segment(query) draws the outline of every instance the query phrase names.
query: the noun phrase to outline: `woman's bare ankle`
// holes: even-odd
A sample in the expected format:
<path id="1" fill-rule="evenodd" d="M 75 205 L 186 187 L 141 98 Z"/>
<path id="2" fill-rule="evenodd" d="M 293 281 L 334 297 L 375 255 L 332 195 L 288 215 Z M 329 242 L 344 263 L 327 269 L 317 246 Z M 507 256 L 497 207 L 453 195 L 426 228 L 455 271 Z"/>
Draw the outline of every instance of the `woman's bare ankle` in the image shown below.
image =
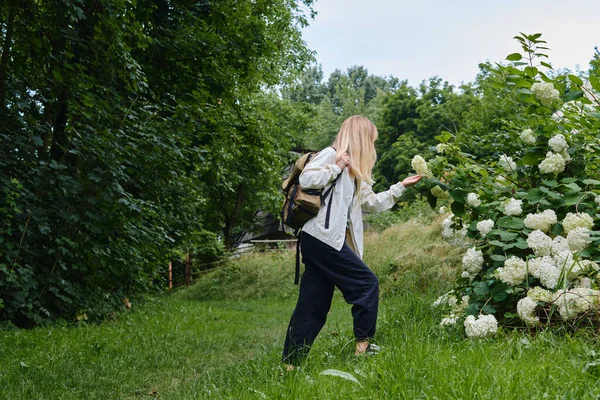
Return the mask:
<path id="1" fill-rule="evenodd" d="M 369 342 L 367 341 L 358 341 L 357 340 L 356 345 L 355 355 L 360 355 L 364 354 L 369 344 Z"/>

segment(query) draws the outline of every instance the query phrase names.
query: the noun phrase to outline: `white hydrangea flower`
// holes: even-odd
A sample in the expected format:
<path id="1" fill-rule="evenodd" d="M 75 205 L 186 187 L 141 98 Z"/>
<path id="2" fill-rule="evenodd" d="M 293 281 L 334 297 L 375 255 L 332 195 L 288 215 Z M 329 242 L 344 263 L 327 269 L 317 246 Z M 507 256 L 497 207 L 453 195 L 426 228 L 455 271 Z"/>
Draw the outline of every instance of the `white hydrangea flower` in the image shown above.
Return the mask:
<path id="1" fill-rule="evenodd" d="M 558 134 L 554 136 L 548 141 L 549 148 L 550 147 L 551 147 L 555 153 L 560 153 L 565 150 L 569 147 L 563 134 Z"/>
<path id="2" fill-rule="evenodd" d="M 505 214 L 510 216 L 514 216 L 519 215 L 522 213 L 522 200 L 517 200 L 513 198 L 510 198 L 504 202 Z"/>
<path id="3" fill-rule="evenodd" d="M 430 178 L 433 176 L 426 162 L 423 158 L 423 157 L 419 155 L 415 155 L 412 160 L 411 163 L 412 168 L 416 171 L 418 175 L 424 178 Z"/>
<path id="4" fill-rule="evenodd" d="M 519 285 L 524 281 L 527 275 L 527 266 L 525 261 L 515 256 L 512 256 L 504 262 L 504 267 L 498 268 L 495 272 L 496 276 L 503 282 L 511 286 Z"/>
<path id="5" fill-rule="evenodd" d="M 469 273 L 470 272 L 465 271 L 464 270 L 461 274 L 461 278 L 467 278 L 471 279 L 475 277 L 473 276 Z"/>
<path id="6" fill-rule="evenodd" d="M 567 162 L 571 161 L 571 157 L 567 151 L 568 150 L 562 150 L 562 151 L 558 153 L 563 158 L 565 162 Z"/>
<path id="7" fill-rule="evenodd" d="M 567 236 L 567 240 L 570 250 L 574 252 L 578 252 L 584 249 L 587 245 L 591 243 L 591 239 L 587 229 L 582 227 L 578 227 L 569 231 Z"/>
<path id="8" fill-rule="evenodd" d="M 541 173 L 546 174 L 557 174 L 565 170 L 565 159 L 559 154 L 551 152 L 547 152 L 546 157 L 539 165 L 538 167 Z"/>
<path id="9" fill-rule="evenodd" d="M 553 257 L 555 264 L 560 270 L 564 270 L 568 271 L 572 269 L 575 262 L 573 255 L 570 250 L 566 251 L 562 251 L 552 256 Z"/>
<path id="10" fill-rule="evenodd" d="M 439 209 L 439 214 L 444 214 L 448 212 L 448 210 L 446 206 L 441 206 Z"/>
<path id="11" fill-rule="evenodd" d="M 548 209 L 541 213 L 533 214 L 528 214 L 524 220 L 524 225 L 530 229 L 539 230 L 546 232 L 550 230 L 551 226 L 557 223 L 557 216 L 553 210 Z"/>
<path id="12" fill-rule="evenodd" d="M 440 143 L 436 145 L 436 151 L 441 154 L 444 154 L 446 150 L 450 147 L 448 144 Z"/>
<path id="13" fill-rule="evenodd" d="M 551 254 L 552 239 L 540 230 L 534 230 L 528 235 L 527 242 L 528 246 L 532 249 L 537 256 L 545 256 Z"/>
<path id="14" fill-rule="evenodd" d="M 543 106 L 547 106 L 551 105 L 555 101 L 559 99 L 560 94 L 558 90 L 554 88 L 554 84 L 546 82 L 537 82 L 532 85 L 530 89 Z"/>
<path id="15" fill-rule="evenodd" d="M 572 230 L 579 227 L 585 228 L 591 230 L 594 224 L 593 218 L 587 213 L 582 212 L 577 214 L 573 213 L 567 213 L 562 223 L 564 231 L 568 233 Z"/>
<path id="16" fill-rule="evenodd" d="M 442 319 L 439 325 L 442 326 L 452 326 L 456 324 L 458 320 L 459 317 L 453 314 L 449 315 L 451 316 Z"/>
<path id="17" fill-rule="evenodd" d="M 497 319 L 492 315 L 480 315 L 477 319 L 472 315 L 468 315 L 464 323 L 466 335 L 470 338 L 482 338 L 496 333 L 498 328 Z"/>
<path id="18" fill-rule="evenodd" d="M 590 278 L 586 277 L 580 277 L 577 283 L 577 287 L 580 288 L 585 288 L 590 289 L 591 287 L 591 282 Z"/>
<path id="19" fill-rule="evenodd" d="M 536 314 L 536 309 L 537 303 L 532 299 L 528 297 L 524 297 L 524 298 L 520 300 L 517 304 L 517 312 L 519 316 L 526 324 L 531 326 L 535 325 L 539 323 L 539 319 Z"/>
<path id="20" fill-rule="evenodd" d="M 561 269 L 555 263 L 544 260 L 539 264 L 537 277 L 538 277 L 542 285 L 550 289 L 554 289 L 557 285 L 561 274 Z"/>
<path id="21" fill-rule="evenodd" d="M 526 129 L 522 131 L 520 135 L 520 139 L 527 144 L 531 144 L 532 145 L 536 143 L 536 138 L 533 133 L 532 129 Z"/>
<path id="22" fill-rule="evenodd" d="M 576 279 L 578 277 L 584 273 L 590 271 L 597 271 L 599 267 L 598 264 L 590 260 L 578 260 L 573 262 L 567 270 L 568 278 L 572 280 Z"/>
<path id="23" fill-rule="evenodd" d="M 472 207 L 477 207 L 482 204 L 481 203 L 481 202 L 478 195 L 475 193 L 469 193 L 467 196 L 467 203 Z"/>
<path id="24" fill-rule="evenodd" d="M 600 195 L 598 196 L 596 196 L 595 199 L 595 203 L 600 206 Z"/>
<path id="25" fill-rule="evenodd" d="M 599 291 L 587 288 L 574 288 L 566 291 L 564 290 L 557 290 L 554 304 L 558 306 L 558 310 L 563 320 L 568 320 L 574 318 L 579 314 L 588 311 L 593 307 L 597 307 L 599 303 L 600 293 Z"/>
<path id="26" fill-rule="evenodd" d="M 484 237 L 493 229 L 494 225 L 494 221 L 490 219 L 486 219 L 488 220 L 481 221 L 477 223 L 477 229 L 482 237 Z"/>
<path id="27" fill-rule="evenodd" d="M 447 304 L 450 297 L 453 293 L 454 291 L 452 290 L 442 295 L 433 303 L 433 307 L 437 307 L 443 304 Z"/>
<path id="28" fill-rule="evenodd" d="M 458 230 L 453 229 L 452 226 L 453 222 L 452 219 L 455 215 L 451 214 L 442 222 L 442 237 L 449 241 L 453 245 L 461 246 L 465 245 L 470 242 L 466 235 L 467 235 L 467 227 L 465 226 Z"/>
<path id="29" fill-rule="evenodd" d="M 539 278 L 539 270 L 542 263 L 548 263 L 554 265 L 554 260 L 552 257 L 548 256 L 543 256 L 536 258 L 532 258 L 527 261 L 527 265 L 528 271 L 531 275 L 537 278 Z"/>
<path id="30" fill-rule="evenodd" d="M 553 293 L 538 286 L 537 287 L 531 288 L 527 293 L 527 297 L 528 297 L 535 301 L 549 302 L 553 301 L 554 297 Z"/>
<path id="31" fill-rule="evenodd" d="M 481 271 L 484 261 L 482 251 L 476 249 L 473 247 L 468 249 L 464 256 L 463 255 L 462 262 L 463 270 L 467 272 L 471 275 L 475 275 Z"/>
<path id="32" fill-rule="evenodd" d="M 498 165 L 502 168 L 507 172 L 511 173 L 516 172 L 517 165 L 516 164 L 511 157 L 507 156 L 503 154 L 503 155 L 500 156 L 498 163 Z"/>
<path id="33" fill-rule="evenodd" d="M 570 251 L 570 248 L 567 239 L 562 236 L 558 235 L 560 236 L 556 236 L 552 241 L 552 244 L 551 251 L 553 255 L 558 254 L 563 251 Z"/>

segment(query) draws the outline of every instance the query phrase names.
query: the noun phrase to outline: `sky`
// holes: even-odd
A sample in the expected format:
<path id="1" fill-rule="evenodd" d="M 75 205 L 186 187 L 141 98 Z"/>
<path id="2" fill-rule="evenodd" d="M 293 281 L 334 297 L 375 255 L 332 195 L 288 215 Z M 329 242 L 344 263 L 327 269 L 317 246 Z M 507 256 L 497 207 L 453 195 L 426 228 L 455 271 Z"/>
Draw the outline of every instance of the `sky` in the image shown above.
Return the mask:
<path id="1" fill-rule="evenodd" d="M 326 79 L 336 69 L 344 70 L 353 65 L 363 65 L 371 74 L 406 79 L 412 87 L 433 76 L 438 76 L 454 85 L 473 81 L 478 71 L 478 64 L 485 61 L 502 62 L 508 54 L 522 50 L 513 38 L 521 32 L 528 34 L 542 33 L 550 48 L 549 59 L 554 68 L 587 69 L 594 53 L 594 46 L 600 46 L 600 1 L 580 0 L 571 2 L 564 0 L 445 0 L 316 0 L 314 8 L 318 15 L 303 32 L 303 37 L 310 49 L 316 51 L 316 60 L 322 67 Z"/>

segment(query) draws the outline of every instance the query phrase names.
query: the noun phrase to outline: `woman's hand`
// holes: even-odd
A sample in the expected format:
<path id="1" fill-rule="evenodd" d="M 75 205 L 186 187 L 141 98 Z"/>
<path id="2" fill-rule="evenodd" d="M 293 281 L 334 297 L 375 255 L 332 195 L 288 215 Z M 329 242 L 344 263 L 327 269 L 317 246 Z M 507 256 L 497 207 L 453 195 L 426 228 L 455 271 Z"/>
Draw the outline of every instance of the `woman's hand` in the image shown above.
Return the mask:
<path id="1" fill-rule="evenodd" d="M 338 167 L 342 170 L 348 166 L 350 165 L 350 159 L 348 154 L 346 153 L 345 153 L 339 157 L 338 158 L 336 163 Z"/>
<path id="2" fill-rule="evenodd" d="M 403 186 L 407 187 L 415 184 L 421 180 L 421 176 L 417 175 L 413 175 L 415 176 L 410 176 L 406 178 L 401 182 Z"/>

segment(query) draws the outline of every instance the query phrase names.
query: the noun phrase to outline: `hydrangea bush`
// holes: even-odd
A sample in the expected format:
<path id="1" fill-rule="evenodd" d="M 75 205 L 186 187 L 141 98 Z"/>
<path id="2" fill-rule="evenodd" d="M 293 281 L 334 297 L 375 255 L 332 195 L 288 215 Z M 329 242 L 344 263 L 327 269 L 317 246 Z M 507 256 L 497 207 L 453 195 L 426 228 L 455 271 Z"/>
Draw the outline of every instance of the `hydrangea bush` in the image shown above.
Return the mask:
<path id="1" fill-rule="evenodd" d="M 442 235 L 453 243 L 465 247 L 461 273 L 453 290 L 440 297 L 434 305 L 444 308 L 443 326 L 459 326 L 469 337 L 478 338 L 494 334 L 499 326 L 512 327 L 577 326 L 597 322 L 600 315 L 600 253 L 598 249 L 600 220 L 600 141 L 597 136 L 600 131 L 600 80 L 592 75 L 587 82 L 574 75 L 556 75 L 547 61 L 546 48 L 540 34 L 528 35 L 523 34 L 516 37 L 524 52 L 508 55 L 509 65 L 498 65 L 494 73 L 501 75 L 505 83 L 502 89 L 504 95 L 513 97 L 520 110 L 518 119 L 507 123 L 511 140 L 521 146 L 499 147 L 495 158 L 490 160 L 475 160 L 448 131 L 439 135 L 438 156 L 428 161 L 417 155 L 412 165 L 429 189 L 428 199 L 433 207 L 441 199 L 448 198 L 451 202 L 451 213 L 442 224 Z"/>

